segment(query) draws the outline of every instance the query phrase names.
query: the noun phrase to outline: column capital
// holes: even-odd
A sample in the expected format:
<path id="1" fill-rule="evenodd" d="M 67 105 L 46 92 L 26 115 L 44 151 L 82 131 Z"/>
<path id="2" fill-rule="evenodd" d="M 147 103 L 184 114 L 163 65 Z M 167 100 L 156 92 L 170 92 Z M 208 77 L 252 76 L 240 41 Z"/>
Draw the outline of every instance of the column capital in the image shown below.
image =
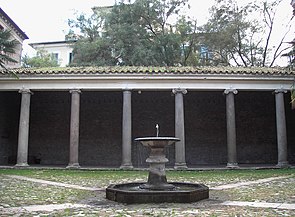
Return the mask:
<path id="1" fill-rule="evenodd" d="M 18 92 L 22 94 L 24 93 L 24 94 L 28 93 L 26 94 L 33 94 L 33 92 L 29 89 L 23 88 L 18 91 Z"/>
<path id="2" fill-rule="evenodd" d="M 172 88 L 172 93 L 175 94 L 181 93 L 182 94 L 187 94 L 188 90 L 187 92 L 187 89 L 181 88 L 174 88 L 173 90 Z"/>
<path id="3" fill-rule="evenodd" d="M 79 89 L 70 89 L 69 92 L 72 93 L 76 93 L 81 94 L 81 90 Z"/>
<path id="4" fill-rule="evenodd" d="M 281 88 L 280 89 L 276 89 L 273 93 L 276 94 L 281 93 L 285 93 L 289 92 L 285 89 Z"/>
<path id="5" fill-rule="evenodd" d="M 229 89 L 225 89 L 224 92 L 225 96 L 226 95 L 230 93 L 237 94 L 238 92 L 238 90 L 236 89 L 231 88 Z"/>
<path id="6" fill-rule="evenodd" d="M 123 88 L 122 91 L 124 93 L 132 93 L 132 89 L 128 88 Z"/>

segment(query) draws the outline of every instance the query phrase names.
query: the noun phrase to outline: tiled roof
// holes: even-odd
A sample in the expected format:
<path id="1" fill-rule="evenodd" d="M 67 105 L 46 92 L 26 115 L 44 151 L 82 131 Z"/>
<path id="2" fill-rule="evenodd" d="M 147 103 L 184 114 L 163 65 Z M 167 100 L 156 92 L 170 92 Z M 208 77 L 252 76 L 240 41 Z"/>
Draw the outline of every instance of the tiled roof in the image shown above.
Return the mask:
<path id="1" fill-rule="evenodd" d="M 78 75 L 82 76 L 85 75 L 224 75 L 233 76 L 233 75 L 242 76 L 295 76 L 295 71 L 284 68 L 263 68 L 251 67 L 247 68 L 241 67 L 147 67 L 111 66 L 109 67 L 71 67 L 43 68 L 23 68 L 13 69 L 10 71 L 19 76 L 40 76 L 63 75 L 67 76 Z M 4 75 L 8 73 L 4 71 L 0 71 L 0 75 Z"/>

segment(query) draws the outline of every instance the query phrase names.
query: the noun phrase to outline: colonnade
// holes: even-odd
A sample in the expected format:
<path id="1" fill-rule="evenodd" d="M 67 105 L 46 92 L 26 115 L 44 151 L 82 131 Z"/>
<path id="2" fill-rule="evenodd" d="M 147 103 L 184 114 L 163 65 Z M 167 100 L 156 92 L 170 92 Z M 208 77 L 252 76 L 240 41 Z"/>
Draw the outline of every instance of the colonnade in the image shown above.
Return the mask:
<path id="1" fill-rule="evenodd" d="M 30 100 L 32 93 L 30 89 L 23 89 L 18 92 L 21 94 L 21 102 L 19 128 L 18 146 L 16 167 L 24 167 L 28 166 L 28 144 L 29 140 Z M 175 96 L 175 137 L 179 138 L 181 141 L 176 143 L 175 148 L 175 169 L 186 169 L 187 167 L 185 156 L 185 138 L 184 107 L 183 98 L 187 91 L 186 89 L 177 88 L 172 90 L 172 92 Z M 236 138 L 235 101 L 235 96 L 239 92 L 235 89 L 232 88 L 224 90 L 226 105 L 227 147 L 227 155 L 228 159 L 227 163 L 227 167 L 232 168 L 238 167 L 238 162 Z M 122 90 L 123 98 L 122 121 L 122 158 L 121 169 L 133 168 L 131 156 L 132 132 L 132 90 L 126 89 Z M 287 142 L 286 123 L 284 101 L 284 95 L 287 91 L 283 89 L 274 90 L 276 107 L 276 125 L 277 131 L 278 167 L 288 167 L 287 150 Z M 69 143 L 70 148 L 69 157 L 69 163 L 67 168 L 79 168 L 79 135 L 80 103 L 80 98 L 81 90 L 77 89 L 70 90 L 71 98 L 70 140 Z"/>

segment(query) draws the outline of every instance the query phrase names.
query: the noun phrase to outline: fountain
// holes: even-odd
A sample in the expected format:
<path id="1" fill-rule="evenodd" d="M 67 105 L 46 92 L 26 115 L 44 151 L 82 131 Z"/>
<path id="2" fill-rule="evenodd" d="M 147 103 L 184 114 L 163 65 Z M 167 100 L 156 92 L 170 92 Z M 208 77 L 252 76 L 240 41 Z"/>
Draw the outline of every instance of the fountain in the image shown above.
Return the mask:
<path id="1" fill-rule="evenodd" d="M 114 184 L 107 187 L 106 192 L 106 198 L 113 201 L 130 204 L 137 203 L 189 203 L 209 198 L 209 188 L 202 184 L 175 182 L 167 182 L 165 168 L 165 164 L 169 160 L 165 157 L 164 148 L 167 146 L 171 145 L 176 142 L 180 141 L 180 139 L 173 137 L 159 137 L 159 125 L 156 125 L 157 132 L 156 137 L 147 137 L 134 139 L 143 145 L 150 148 L 150 154 L 146 161 L 146 162 L 150 164 L 149 170 L 148 181 L 145 183 L 132 183 Z"/>

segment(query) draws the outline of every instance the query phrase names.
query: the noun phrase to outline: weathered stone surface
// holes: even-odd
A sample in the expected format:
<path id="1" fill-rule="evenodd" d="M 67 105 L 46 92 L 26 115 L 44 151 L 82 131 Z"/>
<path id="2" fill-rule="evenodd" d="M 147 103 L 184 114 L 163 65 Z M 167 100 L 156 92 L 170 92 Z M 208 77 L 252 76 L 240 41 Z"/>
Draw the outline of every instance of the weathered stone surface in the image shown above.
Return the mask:
<path id="1" fill-rule="evenodd" d="M 106 198 L 117 202 L 130 204 L 151 203 L 190 203 L 199 201 L 205 199 L 209 199 L 209 189 L 207 186 L 200 184 L 185 183 L 171 182 L 170 184 L 175 186 L 176 190 L 155 191 L 145 190 L 144 189 L 140 190 L 130 190 L 131 187 L 137 189 L 145 183 L 131 183 L 114 185 L 110 185 L 106 190 Z"/>

